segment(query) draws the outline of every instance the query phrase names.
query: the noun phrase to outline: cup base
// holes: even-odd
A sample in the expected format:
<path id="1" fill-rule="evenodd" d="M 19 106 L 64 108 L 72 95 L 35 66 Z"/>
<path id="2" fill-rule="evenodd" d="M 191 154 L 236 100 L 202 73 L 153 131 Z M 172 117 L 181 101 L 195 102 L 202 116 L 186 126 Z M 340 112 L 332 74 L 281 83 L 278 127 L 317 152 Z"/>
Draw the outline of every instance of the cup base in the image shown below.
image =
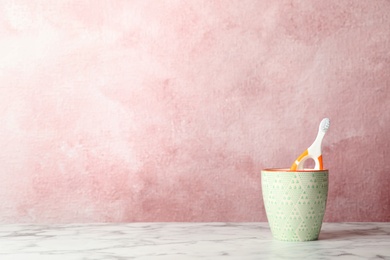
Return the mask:
<path id="1" fill-rule="evenodd" d="M 314 238 L 303 239 L 295 238 L 297 239 L 285 238 L 277 237 L 273 236 L 274 239 L 279 241 L 288 242 L 303 242 L 316 241 L 318 240 L 318 236 Z"/>
<path id="2" fill-rule="evenodd" d="M 273 238 L 276 240 L 284 242 L 304 242 L 317 241 L 318 239 L 318 238 L 307 240 L 293 240 L 283 239 Z"/>

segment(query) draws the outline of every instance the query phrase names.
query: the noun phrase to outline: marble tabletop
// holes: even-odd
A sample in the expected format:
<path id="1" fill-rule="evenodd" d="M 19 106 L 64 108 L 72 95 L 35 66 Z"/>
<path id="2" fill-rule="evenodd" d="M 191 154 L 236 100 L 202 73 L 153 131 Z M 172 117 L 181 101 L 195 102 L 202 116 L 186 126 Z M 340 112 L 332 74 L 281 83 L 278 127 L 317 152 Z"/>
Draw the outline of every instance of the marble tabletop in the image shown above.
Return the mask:
<path id="1" fill-rule="evenodd" d="M 77 259 L 93 260 L 98 259 L 188 259 L 311 259 L 390 259 L 390 223 L 324 223 L 322 229 L 319 240 L 308 242 L 281 242 L 273 239 L 267 223 L 128 223 L 124 224 L 78 224 L 56 225 L 32 225 L 24 224 L 0 225 L 0 260 L 64 259 L 68 260 Z"/>

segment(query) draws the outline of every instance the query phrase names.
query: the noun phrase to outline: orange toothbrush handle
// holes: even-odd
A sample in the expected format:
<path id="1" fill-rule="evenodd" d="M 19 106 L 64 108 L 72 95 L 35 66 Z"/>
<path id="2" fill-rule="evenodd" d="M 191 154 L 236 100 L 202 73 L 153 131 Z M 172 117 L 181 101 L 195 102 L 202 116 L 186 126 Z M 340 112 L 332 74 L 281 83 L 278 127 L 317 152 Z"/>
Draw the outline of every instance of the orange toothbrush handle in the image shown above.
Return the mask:
<path id="1" fill-rule="evenodd" d="M 300 161 L 302 161 L 307 155 L 308 157 L 308 150 L 305 150 L 297 159 L 292 165 L 290 168 L 290 170 L 294 170 L 293 171 L 297 170 L 298 165 Z"/>

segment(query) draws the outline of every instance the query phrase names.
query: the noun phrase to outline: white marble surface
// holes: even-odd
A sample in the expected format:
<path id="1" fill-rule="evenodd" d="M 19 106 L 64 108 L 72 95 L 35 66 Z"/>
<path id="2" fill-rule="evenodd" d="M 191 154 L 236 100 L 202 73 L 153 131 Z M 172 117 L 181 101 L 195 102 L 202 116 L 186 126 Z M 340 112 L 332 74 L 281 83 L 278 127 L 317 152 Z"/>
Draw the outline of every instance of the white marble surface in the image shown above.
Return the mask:
<path id="1" fill-rule="evenodd" d="M 71 260 L 76 259 L 183 259 L 390 259 L 390 223 L 324 223 L 319 240 L 310 242 L 285 242 L 273 240 L 267 223 L 131 223 L 127 224 L 80 224 L 58 225 L 0 225 L 0 260 L 63 259 Z"/>

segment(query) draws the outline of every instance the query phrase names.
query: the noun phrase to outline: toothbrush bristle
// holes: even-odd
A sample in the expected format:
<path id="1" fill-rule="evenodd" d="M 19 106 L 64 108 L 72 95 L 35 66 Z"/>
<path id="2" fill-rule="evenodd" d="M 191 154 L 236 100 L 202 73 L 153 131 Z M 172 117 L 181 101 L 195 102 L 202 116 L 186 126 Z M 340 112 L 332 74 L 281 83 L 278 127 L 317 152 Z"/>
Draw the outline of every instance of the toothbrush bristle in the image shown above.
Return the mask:
<path id="1" fill-rule="evenodd" d="M 320 125 L 320 129 L 325 132 L 329 129 L 330 125 L 330 122 L 329 118 L 325 118 L 321 121 Z"/>

